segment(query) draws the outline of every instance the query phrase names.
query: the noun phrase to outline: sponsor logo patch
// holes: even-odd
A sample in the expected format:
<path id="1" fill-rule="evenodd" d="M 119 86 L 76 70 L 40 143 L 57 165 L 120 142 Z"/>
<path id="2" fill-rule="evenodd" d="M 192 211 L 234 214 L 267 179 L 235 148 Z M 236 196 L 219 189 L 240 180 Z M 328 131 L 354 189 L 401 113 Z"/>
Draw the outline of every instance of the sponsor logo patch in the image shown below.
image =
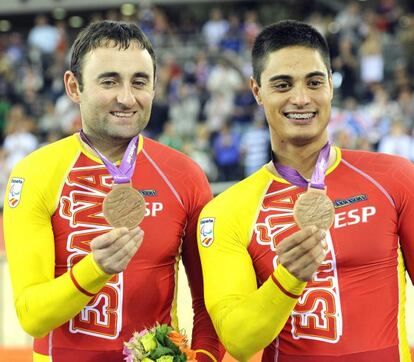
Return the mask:
<path id="1" fill-rule="evenodd" d="M 214 239 L 214 225 L 215 219 L 213 218 L 202 218 L 200 221 L 200 235 L 201 245 L 204 247 L 208 247 L 213 243 Z"/>
<path id="2" fill-rule="evenodd" d="M 12 178 L 10 182 L 10 188 L 8 198 L 8 203 L 11 208 L 14 208 L 19 204 L 21 196 L 24 179 L 18 178 Z"/>
<path id="3" fill-rule="evenodd" d="M 357 202 L 360 202 L 368 200 L 368 198 L 366 194 L 362 194 L 354 196 L 344 199 L 338 199 L 333 202 L 336 209 L 339 208 L 352 205 L 353 204 Z"/>
<path id="4" fill-rule="evenodd" d="M 142 196 L 146 197 L 147 196 L 157 196 L 157 191 L 153 189 L 142 189 L 144 190 L 139 190 L 139 191 L 142 195 Z"/>

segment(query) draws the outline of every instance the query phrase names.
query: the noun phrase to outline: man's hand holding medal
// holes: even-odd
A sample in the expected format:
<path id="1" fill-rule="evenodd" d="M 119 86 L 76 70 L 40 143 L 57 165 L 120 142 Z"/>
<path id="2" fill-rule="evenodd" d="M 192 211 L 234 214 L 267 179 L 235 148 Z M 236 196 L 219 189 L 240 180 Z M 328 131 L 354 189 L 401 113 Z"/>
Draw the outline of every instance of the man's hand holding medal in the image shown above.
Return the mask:
<path id="1" fill-rule="evenodd" d="M 310 183 L 293 168 L 279 164 L 273 159 L 274 164 L 278 173 L 287 180 L 296 186 L 307 187 L 307 191 L 299 197 L 294 206 L 294 219 L 301 230 L 293 234 L 280 242 L 276 247 L 276 251 L 278 255 L 280 263 L 293 275 L 299 279 L 305 281 L 310 281 L 324 259 L 327 251 L 327 244 L 325 240 L 326 232 L 331 226 L 334 220 L 334 208 L 332 202 L 326 194 L 326 188 L 324 183 L 325 175 L 328 164 L 330 149 L 330 144 L 328 143 L 321 149 Z"/>
<path id="2" fill-rule="evenodd" d="M 95 148 L 82 130 L 79 135 L 83 141 L 97 153 L 113 177 L 114 183 L 111 190 L 106 196 L 103 203 L 103 213 L 105 218 L 114 229 L 107 233 L 99 236 L 92 240 L 91 244 L 91 248 L 95 261 L 104 272 L 108 274 L 115 274 L 123 271 L 137 251 L 142 243 L 144 234 L 143 230 L 138 226 L 144 218 L 146 206 L 143 196 L 135 189 L 131 186 L 131 178 L 134 171 L 137 153 L 138 139 L 136 135 L 130 142 L 124 155 L 119 168 L 117 167 Z"/>

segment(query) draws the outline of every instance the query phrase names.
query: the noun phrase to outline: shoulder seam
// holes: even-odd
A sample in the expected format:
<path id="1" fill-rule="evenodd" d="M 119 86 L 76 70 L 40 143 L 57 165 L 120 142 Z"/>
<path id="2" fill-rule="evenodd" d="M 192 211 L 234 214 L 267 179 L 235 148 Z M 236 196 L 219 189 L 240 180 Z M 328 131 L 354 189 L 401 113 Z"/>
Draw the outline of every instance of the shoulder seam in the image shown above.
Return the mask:
<path id="1" fill-rule="evenodd" d="M 152 165 L 167 185 L 181 206 L 184 208 L 184 204 L 177 191 L 172 184 L 168 178 L 158 165 L 149 155 L 146 151 L 147 150 L 143 149 L 142 152 Z"/>
<path id="2" fill-rule="evenodd" d="M 351 164 L 343 158 L 342 157 L 342 161 L 345 165 L 361 175 L 362 176 L 371 182 L 375 187 L 381 191 L 388 200 L 393 208 L 397 208 L 392 198 L 385 188 L 377 181 L 374 178 L 355 166 Z"/>

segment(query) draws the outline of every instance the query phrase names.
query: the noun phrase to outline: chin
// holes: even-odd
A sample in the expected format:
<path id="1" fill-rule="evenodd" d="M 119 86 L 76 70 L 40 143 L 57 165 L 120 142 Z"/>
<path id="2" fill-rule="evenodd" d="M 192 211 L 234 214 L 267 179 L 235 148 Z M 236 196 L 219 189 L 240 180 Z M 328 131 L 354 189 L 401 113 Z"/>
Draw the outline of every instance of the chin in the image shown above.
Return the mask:
<path id="1" fill-rule="evenodd" d="M 289 137 L 292 144 L 299 146 L 301 146 L 306 145 L 315 141 L 315 137 L 311 136 L 303 135 L 299 135 L 297 136 Z"/>
<path id="2" fill-rule="evenodd" d="M 130 126 L 114 127 L 110 129 L 107 130 L 107 133 L 110 137 L 124 139 L 129 139 L 139 134 L 142 130 L 141 128 L 136 126 Z"/>

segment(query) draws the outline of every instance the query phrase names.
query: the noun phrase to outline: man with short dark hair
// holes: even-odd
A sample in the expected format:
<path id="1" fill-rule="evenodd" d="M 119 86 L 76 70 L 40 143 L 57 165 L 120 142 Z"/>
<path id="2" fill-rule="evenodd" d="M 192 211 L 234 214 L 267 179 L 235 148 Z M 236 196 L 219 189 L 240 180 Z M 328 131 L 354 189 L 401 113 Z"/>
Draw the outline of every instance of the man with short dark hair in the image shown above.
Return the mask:
<path id="1" fill-rule="evenodd" d="M 80 132 L 36 151 L 19 163 L 12 172 L 6 198 L 4 220 L 6 247 L 12 281 L 17 314 L 24 330 L 34 337 L 34 362 L 52 361 L 123 362 L 123 343 L 131 338 L 133 332 L 152 327 L 158 322 L 178 328 L 176 311 L 178 262 L 181 256 L 186 269 L 193 300 L 194 320 L 192 347 L 197 350 L 197 361 L 217 361 L 223 352 L 204 306 L 200 263 L 196 243 L 196 224 L 200 210 L 211 197 L 211 192 L 206 178 L 199 167 L 186 156 L 140 135 L 149 120 L 154 93 L 156 65 L 154 51 L 148 39 L 136 25 L 121 22 L 101 21 L 90 25 L 78 35 L 72 49 L 71 70 L 65 73 L 64 79 L 67 95 L 80 106 L 83 128 Z"/>
<path id="2" fill-rule="evenodd" d="M 407 159 L 377 153 L 343 150 L 331 145 L 328 140 L 327 126 L 330 118 L 333 89 L 328 47 L 325 40 L 317 30 L 305 23 L 287 20 L 266 27 L 257 37 L 252 50 L 253 76 L 250 81 L 251 88 L 258 104 L 263 106 L 270 131 L 273 160 L 251 176 L 228 189 L 205 206 L 199 219 L 199 248 L 203 270 L 206 306 L 218 334 L 226 348 L 239 361 L 246 361 L 255 353 L 264 348 L 262 362 L 316 362 L 411 361 L 405 330 L 404 312 L 405 292 L 405 270 L 414 280 L 414 235 L 412 229 L 414 214 L 414 167 Z"/>

